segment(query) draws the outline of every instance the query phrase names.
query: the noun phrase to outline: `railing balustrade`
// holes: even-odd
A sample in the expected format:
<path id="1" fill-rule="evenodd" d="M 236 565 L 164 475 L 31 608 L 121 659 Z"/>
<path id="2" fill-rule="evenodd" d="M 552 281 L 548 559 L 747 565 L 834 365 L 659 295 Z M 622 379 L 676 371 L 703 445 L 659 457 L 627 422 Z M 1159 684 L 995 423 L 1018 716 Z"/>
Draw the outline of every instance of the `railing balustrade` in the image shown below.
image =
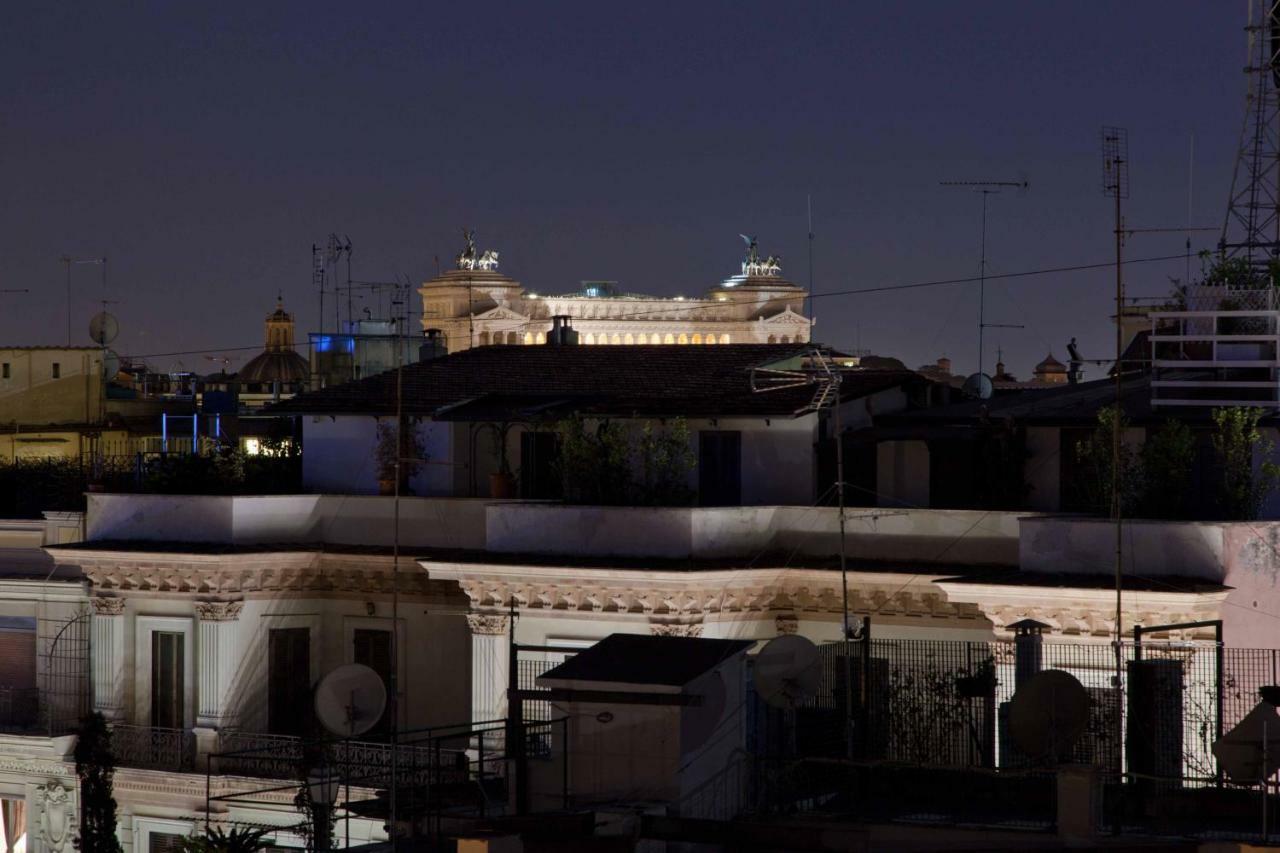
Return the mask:
<path id="1" fill-rule="evenodd" d="M 112 724 L 112 746 L 118 766 L 171 771 L 193 771 L 195 767 L 195 738 L 191 730 Z"/>
<path id="2" fill-rule="evenodd" d="M 40 696 L 38 688 L 0 686 L 0 730 L 11 732 L 20 732 L 38 728 L 40 721 Z"/>

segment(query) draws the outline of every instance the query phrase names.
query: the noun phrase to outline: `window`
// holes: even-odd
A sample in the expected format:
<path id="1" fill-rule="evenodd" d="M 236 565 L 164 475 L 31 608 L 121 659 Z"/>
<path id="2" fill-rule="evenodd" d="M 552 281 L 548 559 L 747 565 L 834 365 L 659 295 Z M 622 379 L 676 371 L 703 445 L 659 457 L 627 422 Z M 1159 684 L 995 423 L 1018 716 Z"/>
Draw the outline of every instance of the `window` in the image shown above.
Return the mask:
<path id="1" fill-rule="evenodd" d="M 699 456 L 698 461 L 699 483 L 699 501 L 702 506 L 736 506 L 741 504 L 741 433 L 737 431 L 700 431 L 699 436 Z"/>
<path id="2" fill-rule="evenodd" d="M 152 644 L 151 673 L 151 726 L 159 728 L 184 729 L 184 634 L 180 632 L 154 631 L 151 635 Z"/>
<path id="3" fill-rule="evenodd" d="M 356 628 L 353 633 L 353 661 L 371 668 L 382 678 L 390 699 L 392 666 L 392 632 L 388 630 Z M 376 725 L 367 733 L 367 737 L 377 738 L 388 734 L 390 729 L 391 711 L 389 700 L 382 716 Z"/>
<path id="4" fill-rule="evenodd" d="M 155 832 L 149 832 L 147 843 L 147 853 L 181 853 L 186 836 L 173 833 Z"/>
<path id="5" fill-rule="evenodd" d="M 60 378 L 60 363 L 54 362 L 52 365 L 52 369 L 51 371 L 53 380 Z"/>
<path id="6" fill-rule="evenodd" d="M 36 619 L 29 617 L 0 617 L 0 727 L 20 728 L 34 724 L 38 717 L 38 699 L 36 673 Z"/>
<path id="7" fill-rule="evenodd" d="M 268 729 L 271 734 L 304 736 L 310 728 L 311 689 L 310 670 L 310 628 L 271 629 L 269 633 L 268 688 Z"/>
<path id="8" fill-rule="evenodd" d="M 0 378 L 8 379 L 11 378 L 11 364 L 5 361 L 0 367 Z"/>

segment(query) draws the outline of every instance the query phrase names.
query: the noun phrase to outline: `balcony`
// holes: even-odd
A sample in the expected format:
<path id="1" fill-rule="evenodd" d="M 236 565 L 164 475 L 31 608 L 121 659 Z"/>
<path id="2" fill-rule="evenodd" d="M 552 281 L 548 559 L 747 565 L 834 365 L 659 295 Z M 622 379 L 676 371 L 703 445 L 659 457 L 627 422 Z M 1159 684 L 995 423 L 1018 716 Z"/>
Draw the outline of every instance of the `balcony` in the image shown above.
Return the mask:
<path id="1" fill-rule="evenodd" d="M 290 736 L 224 730 L 219 736 L 219 750 L 212 768 L 216 773 L 268 779 L 295 780 L 305 777 L 307 767 L 323 763 L 336 769 L 353 783 L 367 787 L 385 787 L 390 781 L 392 746 L 383 742 L 341 741 L 324 744 Z M 437 739 L 429 746 L 412 743 L 401 744 L 397 749 L 399 774 L 402 781 L 423 783 L 429 778 L 439 778 L 441 773 L 456 770 L 465 773 L 465 741 L 456 749 L 442 749 Z M 415 739 L 421 735 L 406 731 L 403 737 Z"/>
<path id="2" fill-rule="evenodd" d="M 1197 406 L 1209 407 L 1244 406 L 1280 409 L 1280 314 L 1270 296 L 1236 299 L 1234 290 L 1231 297 L 1224 297 L 1218 304 L 1225 306 L 1239 304 L 1263 306 L 1228 310 L 1163 311 L 1151 313 L 1152 407 Z"/>
<path id="3" fill-rule="evenodd" d="M 24 733 L 41 728 L 40 701 L 40 691 L 36 688 L 30 688 L 7 686 L 0 686 L 0 731 L 14 733 Z"/>

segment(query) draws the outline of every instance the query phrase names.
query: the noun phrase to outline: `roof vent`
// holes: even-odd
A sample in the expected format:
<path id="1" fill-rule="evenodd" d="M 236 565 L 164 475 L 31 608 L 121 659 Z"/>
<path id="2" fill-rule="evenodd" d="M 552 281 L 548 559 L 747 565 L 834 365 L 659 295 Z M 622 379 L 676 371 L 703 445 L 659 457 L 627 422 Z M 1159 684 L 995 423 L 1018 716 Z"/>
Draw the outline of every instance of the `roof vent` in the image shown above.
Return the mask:
<path id="1" fill-rule="evenodd" d="M 571 327 L 569 315 L 557 315 L 552 317 L 552 330 L 548 333 L 546 341 L 548 345 L 559 346 L 570 346 L 577 345 L 579 341 L 578 333 Z"/>
<path id="2" fill-rule="evenodd" d="M 424 342 L 419 346 L 419 362 L 426 362 L 439 358 L 447 354 L 445 337 L 440 329 L 432 328 L 426 330 Z"/>

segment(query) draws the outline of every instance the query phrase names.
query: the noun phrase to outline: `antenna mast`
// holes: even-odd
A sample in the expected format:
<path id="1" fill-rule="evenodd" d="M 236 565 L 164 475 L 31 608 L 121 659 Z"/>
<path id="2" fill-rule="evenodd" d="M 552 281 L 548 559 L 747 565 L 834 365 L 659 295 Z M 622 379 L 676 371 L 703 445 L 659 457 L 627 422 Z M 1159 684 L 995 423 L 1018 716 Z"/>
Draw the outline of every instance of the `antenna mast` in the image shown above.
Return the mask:
<path id="1" fill-rule="evenodd" d="M 985 319 L 985 291 L 987 214 L 989 195 L 998 193 L 1007 188 L 1015 188 L 1024 194 L 1029 188 L 1029 181 L 1023 179 L 1014 181 L 940 181 L 941 186 L 969 188 L 981 194 L 982 198 L 981 217 L 981 230 L 979 282 L 978 353 L 977 376 L 982 377 L 984 362 L 984 332 L 986 327 L 994 327 L 1001 324 L 986 324 Z"/>
<path id="2" fill-rule="evenodd" d="M 1280 258 L 1280 0 L 1248 0 L 1249 18 L 1246 28 L 1248 48 L 1245 72 L 1247 76 L 1246 107 L 1226 215 L 1219 246 L 1220 254 L 1226 258 L 1244 258 L 1253 266 L 1262 267 Z"/>
<path id="3" fill-rule="evenodd" d="M 1103 127 L 1101 134 L 1103 161 L 1103 188 L 1105 196 L 1114 199 L 1116 269 L 1115 292 L 1116 316 L 1114 378 L 1115 398 L 1112 437 L 1111 512 L 1115 525 L 1115 669 L 1114 683 L 1118 692 L 1121 688 L 1123 671 L 1122 628 L 1122 513 L 1120 485 L 1118 481 L 1121 446 L 1121 405 L 1123 386 L 1123 322 L 1124 290 L 1122 266 L 1123 258 L 1124 227 L 1122 201 L 1129 197 L 1129 160 L 1126 129 L 1116 127 Z"/>

